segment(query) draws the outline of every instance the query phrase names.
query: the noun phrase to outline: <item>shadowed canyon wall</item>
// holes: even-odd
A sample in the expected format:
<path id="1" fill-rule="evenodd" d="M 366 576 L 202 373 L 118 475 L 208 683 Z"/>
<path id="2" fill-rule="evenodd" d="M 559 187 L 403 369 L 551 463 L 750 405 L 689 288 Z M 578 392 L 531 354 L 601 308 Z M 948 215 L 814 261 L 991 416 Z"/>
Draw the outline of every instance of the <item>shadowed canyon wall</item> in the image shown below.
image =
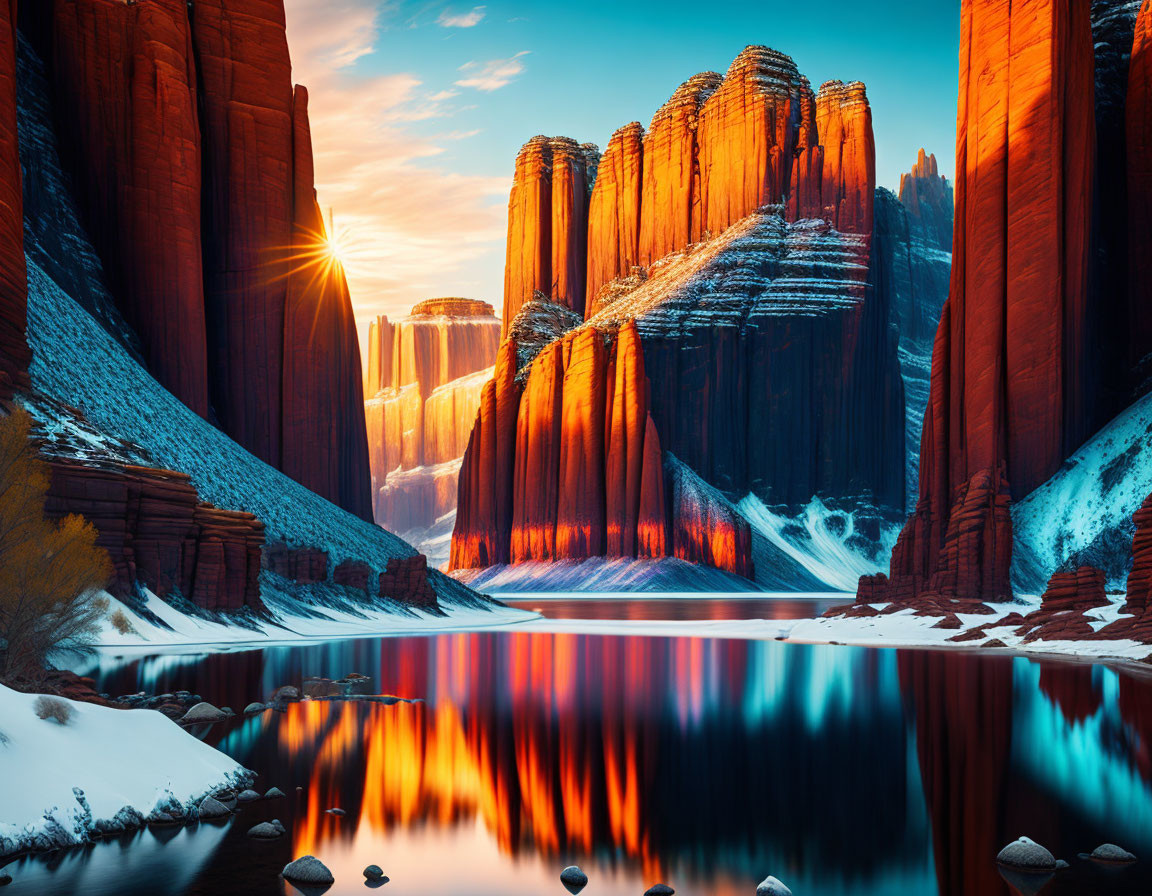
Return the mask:
<path id="1" fill-rule="evenodd" d="M 505 350 L 484 396 L 462 472 L 452 568 L 594 556 L 646 557 L 679 556 L 751 576 L 749 526 L 727 501 L 754 492 L 777 503 L 805 503 L 817 492 L 871 497 L 890 508 L 903 506 L 903 396 L 889 316 L 890 291 L 873 283 L 872 250 L 875 154 L 870 111 L 862 83 L 827 82 L 815 95 L 787 55 L 753 45 L 740 54 L 724 76 L 703 72 L 683 83 L 644 129 L 634 121 L 613 133 L 599 166 L 585 217 L 556 215 L 557 145 L 571 153 L 576 142 L 533 138 L 519 153 L 510 203 L 505 303 Z M 556 266 L 543 278 L 548 247 L 581 245 L 571 229 L 586 228 L 586 291 L 556 291 Z M 534 332 L 541 309 L 561 305 L 583 315 L 551 335 Z"/>
<path id="2" fill-rule="evenodd" d="M 27 286 L 23 240 L 23 209 L 17 121 L 17 85 L 16 81 L 17 15 L 16 0 L 0 1 L 0 399 L 10 397 L 14 388 L 26 385 L 30 354 L 25 335 L 26 323 Z"/>
<path id="3" fill-rule="evenodd" d="M 502 327 L 490 304 L 456 297 L 423 301 L 412 308 L 409 317 L 392 322 L 382 315 L 370 325 L 368 359 L 364 388 L 375 522 L 393 531 L 405 533 L 428 528 L 455 509 L 459 467 L 480 402 L 481 391 L 492 373 Z"/>
<path id="4" fill-rule="evenodd" d="M 315 199 L 306 91 L 292 86 L 282 0 L 116 3 L 99 0 L 54 0 L 22 9 L 22 25 L 46 59 L 55 94 L 56 120 L 82 215 L 94 240 L 113 294 L 151 373 L 184 403 L 219 426 L 248 450 L 323 496 L 362 517 L 370 517 L 368 461 L 362 407 L 359 352 L 345 277 L 327 249 L 323 223 Z"/>
<path id="5" fill-rule="evenodd" d="M 981 600 L 1007 598 L 1012 535 L 1007 503 L 1036 489 L 1102 423 L 1139 393 L 1149 293 L 1141 282 L 1144 248 L 1100 280 L 1100 258 L 1121 259 L 1119 242 L 1101 216 L 1128 213 L 1130 229 L 1141 230 L 1140 173 L 1151 152 L 1143 134 L 1147 99 L 1140 85 L 1143 68 L 1141 28 L 1137 26 L 1130 71 L 1125 72 L 1125 15 L 1130 23 L 1133 3 L 1045 2 L 1011 4 L 997 0 L 966 0 L 962 7 L 955 222 L 950 293 L 936 335 L 921 451 L 919 502 L 893 553 L 890 580 L 869 580 L 869 592 L 899 600 L 926 594 Z M 1126 104 L 1127 166 L 1097 164 L 1117 153 L 1115 120 Z M 1146 30 L 1149 3 L 1140 12 Z"/>

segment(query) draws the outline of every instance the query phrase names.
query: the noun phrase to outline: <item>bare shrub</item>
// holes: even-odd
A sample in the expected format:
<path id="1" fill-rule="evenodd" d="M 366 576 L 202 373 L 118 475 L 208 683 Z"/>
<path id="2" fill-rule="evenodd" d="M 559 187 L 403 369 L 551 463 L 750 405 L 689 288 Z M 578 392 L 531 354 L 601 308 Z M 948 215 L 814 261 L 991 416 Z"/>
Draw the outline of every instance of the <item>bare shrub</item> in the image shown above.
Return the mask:
<path id="1" fill-rule="evenodd" d="M 30 440 L 32 420 L 25 410 L 18 409 L 0 421 L 0 680 L 23 675 L 34 677 L 54 651 L 90 643 L 109 604 L 100 594 L 110 578 L 111 568 L 107 553 L 96 544 L 97 529 L 75 514 L 54 522 L 45 518 L 45 498 L 49 484 L 48 470 Z"/>
<path id="2" fill-rule="evenodd" d="M 122 635 L 134 634 L 136 631 L 134 627 L 123 610 L 118 608 L 113 612 L 109 618 L 110 623 L 117 632 Z"/>
<path id="3" fill-rule="evenodd" d="M 34 705 L 34 709 L 38 717 L 43 720 L 52 720 L 62 725 L 67 725 L 73 717 L 72 707 L 64 700 L 56 697 L 46 696 L 39 696 Z"/>

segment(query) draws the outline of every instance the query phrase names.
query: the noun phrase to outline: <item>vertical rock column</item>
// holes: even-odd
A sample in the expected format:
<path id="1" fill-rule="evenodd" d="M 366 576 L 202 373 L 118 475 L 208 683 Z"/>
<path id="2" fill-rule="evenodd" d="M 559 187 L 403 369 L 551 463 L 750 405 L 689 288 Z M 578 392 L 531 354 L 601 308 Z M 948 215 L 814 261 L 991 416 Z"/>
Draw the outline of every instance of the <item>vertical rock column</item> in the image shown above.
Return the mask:
<path id="1" fill-rule="evenodd" d="M 712 71 L 693 76 L 683 83 L 653 117 L 642 142 L 643 168 L 642 174 L 639 249 L 639 263 L 645 266 L 699 239 L 701 231 L 699 213 L 700 191 L 700 170 L 698 166 L 697 137 L 700 108 L 722 83 L 722 76 Z"/>
<path id="2" fill-rule="evenodd" d="M 700 182 L 700 229 L 716 234 L 764 205 L 782 202 L 790 183 L 792 163 L 797 145 L 801 106 L 807 86 L 790 57 L 762 46 L 749 46 L 736 57 L 721 84 L 701 107 L 698 133 Z"/>
<path id="3" fill-rule="evenodd" d="M 185 0 L 160 0 L 130 5 L 91 0 L 56 0 L 54 7 L 54 75 L 62 121 L 82 209 L 126 320 L 138 334 L 148 367 L 160 382 L 197 413 L 208 415 L 208 390 L 201 254 L 201 162 L 195 69 Z"/>
<path id="4" fill-rule="evenodd" d="M 26 339 L 27 278 L 23 244 L 23 212 L 21 174 L 17 133 L 16 88 L 16 0 L 0 0 L 0 398 L 9 397 L 13 388 L 27 383 L 27 370 L 31 355 Z"/>
<path id="5" fill-rule="evenodd" d="M 826 219 L 840 232 L 872 235 L 873 201 L 876 179 L 875 167 L 876 163 L 871 111 L 864 83 L 831 81 L 822 85 L 816 97 L 816 127 L 823 150 L 823 168 L 821 180 L 821 204 Z"/>
<path id="6" fill-rule="evenodd" d="M 594 313 L 594 300 L 601 287 L 606 283 L 629 274 L 633 266 L 638 264 L 641 209 L 641 191 L 643 167 L 643 127 L 637 122 L 632 122 L 614 132 L 601 159 L 588 213 L 588 240 L 586 317 Z"/>
<path id="7" fill-rule="evenodd" d="M 1023 496 L 1050 476 L 1083 438 L 1086 369 L 1084 325 L 1093 165 L 1093 49 L 1087 2 L 1056 0 L 965 0 L 962 8 L 955 234 L 951 287 L 934 345 L 930 398 L 921 445 L 920 500 L 893 556 L 892 581 L 918 588 L 948 559 L 941 552 L 955 509 L 955 497 L 988 490 L 998 494 L 997 480 L 1006 479 L 1013 496 Z M 953 578 L 959 586 L 978 581 L 990 596 L 1007 593 L 1006 564 L 997 559 L 995 583 L 985 569 L 959 570 Z M 960 544 L 959 566 L 986 564 L 987 555 Z M 977 531 L 1003 533 L 991 517 Z M 975 502 L 991 515 L 999 501 Z"/>
<path id="8" fill-rule="evenodd" d="M 191 9 L 192 32 L 200 78 L 204 153 L 204 260 L 209 362 L 214 376 L 212 400 L 223 429 L 244 447 L 273 466 L 281 466 L 283 347 L 287 285 L 293 237 L 294 160 L 293 89 L 282 2 L 278 0 L 197 0 Z"/>

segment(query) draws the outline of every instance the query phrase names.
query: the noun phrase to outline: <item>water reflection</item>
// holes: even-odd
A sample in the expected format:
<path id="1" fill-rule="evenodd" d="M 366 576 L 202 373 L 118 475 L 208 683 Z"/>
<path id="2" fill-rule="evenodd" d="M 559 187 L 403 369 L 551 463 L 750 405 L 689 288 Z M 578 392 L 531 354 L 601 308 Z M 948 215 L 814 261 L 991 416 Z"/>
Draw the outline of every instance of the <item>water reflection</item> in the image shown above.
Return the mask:
<path id="1" fill-rule="evenodd" d="M 187 860 L 189 884 L 172 879 L 171 893 L 282 893 L 275 872 L 295 854 L 316 853 L 337 873 L 335 892 L 361 892 L 363 866 L 379 863 L 403 893 L 561 893 L 556 874 L 572 861 L 588 869 L 598 894 L 635 894 L 661 879 L 685 893 L 749 894 L 769 871 L 803 894 L 1007 894 L 993 860 L 1003 843 L 1027 833 L 1074 865 L 1042 891 L 1047 894 L 1136 892 L 1152 883 L 1143 863 L 1110 875 L 1075 860 L 1075 854 L 1113 840 L 1152 860 L 1151 696 L 1148 683 L 1100 666 L 1063 666 L 999 657 L 723 640 L 528 633 L 487 633 L 350 642 L 207 656 L 195 663 L 133 662 L 102 671 L 102 687 L 115 692 L 188 688 L 217 703 L 239 707 L 309 675 L 369 674 L 382 691 L 424 700 L 393 705 L 306 702 L 210 732 L 216 744 L 290 794 L 284 802 L 255 805 L 207 846 L 196 831 L 186 835 L 201 846 Z M 120 870 L 106 890 L 95 874 L 29 863 L 42 892 L 154 892 L 137 872 Z M 275 814 L 289 825 L 289 838 L 255 846 L 243 836 L 249 826 Z"/>

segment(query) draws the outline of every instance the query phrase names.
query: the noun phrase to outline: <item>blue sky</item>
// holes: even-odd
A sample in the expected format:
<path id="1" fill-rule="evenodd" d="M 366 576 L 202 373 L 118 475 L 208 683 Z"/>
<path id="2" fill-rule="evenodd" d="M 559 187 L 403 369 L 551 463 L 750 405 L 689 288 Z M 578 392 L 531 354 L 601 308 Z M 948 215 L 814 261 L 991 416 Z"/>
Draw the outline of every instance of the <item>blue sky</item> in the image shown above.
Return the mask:
<path id="1" fill-rule="evenodd" d="M 722 72 L 745 45 L 758 42 L 790 54 L 815 86 L 828 78 L 865 81 L 873 110 L 880 184 L 894 188 L 921 146 L 937 154 L 943 174 L 953 175 L 959 0 L 872 3 L 825 0 L 820 3 L 736 2 L 526 3 L 383 2 L 379 0 L 287 0 L 295 76 L 310 87 L 320 203 L 333 206 L 338 230 L 350 247 L 348 269 L 359 317 L 401 313 L 416 300 L 442 294 L 464 294 L 499 304 L 502 285 L 504 215 L 515 153 L 533 134 L 564 135 L 604 146 L 613 129 L 633 119 L 645 124 L 677 85 L 691 75 L 709 69 Z"/>

